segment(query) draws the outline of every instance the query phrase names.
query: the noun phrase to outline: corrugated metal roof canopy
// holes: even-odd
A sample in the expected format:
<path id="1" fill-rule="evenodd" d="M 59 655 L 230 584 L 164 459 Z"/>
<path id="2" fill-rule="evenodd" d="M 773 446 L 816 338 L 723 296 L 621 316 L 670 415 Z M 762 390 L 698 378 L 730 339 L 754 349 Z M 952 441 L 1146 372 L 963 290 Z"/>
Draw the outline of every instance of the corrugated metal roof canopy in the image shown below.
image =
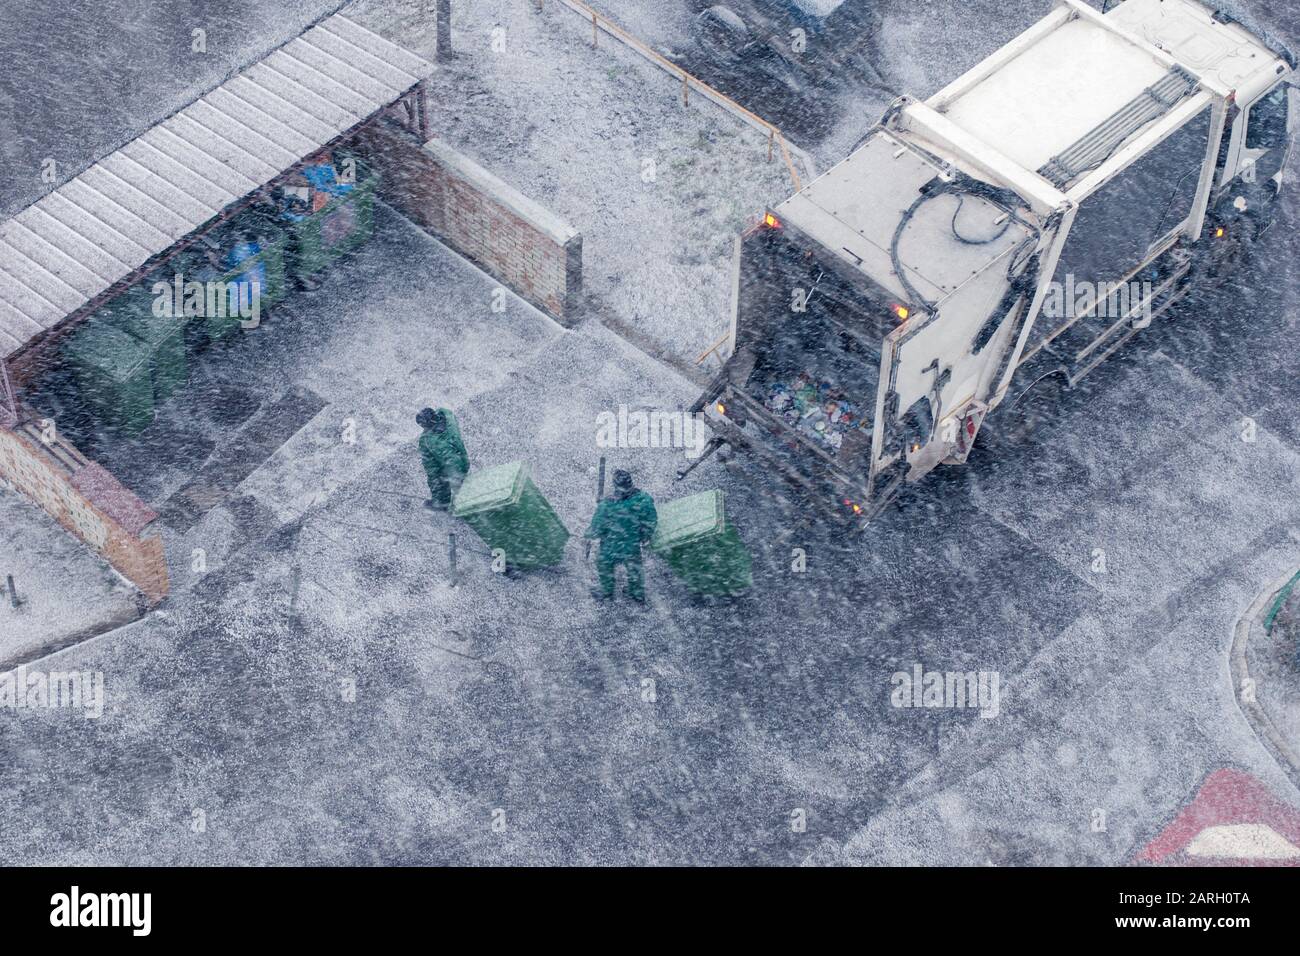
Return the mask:
<path id="1" fill-rule="evenodd" d="M 9 357 L 226 209 L 346 132 L 402 98 L 434 70 L 433 65 L 339 14 L 328 18 L 78 175 L 0 226 L 0 361 Z"/>

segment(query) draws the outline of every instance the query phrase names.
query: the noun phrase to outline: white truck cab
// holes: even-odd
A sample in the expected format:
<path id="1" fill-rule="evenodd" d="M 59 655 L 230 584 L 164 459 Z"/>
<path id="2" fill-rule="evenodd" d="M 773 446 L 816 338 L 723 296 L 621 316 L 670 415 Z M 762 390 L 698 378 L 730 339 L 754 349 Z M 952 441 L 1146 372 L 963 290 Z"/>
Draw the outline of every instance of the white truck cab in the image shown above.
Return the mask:
<path id="1" fill-rule="evenodd" d="M 985 416 L 1020 385 L 1053 375 L 1072 385 L 1153 321 L 1222 259 L 1240 233 L 1251 239 L 1265 228 L 1289 149 L 1292 58 L 1233 20 L 1192 0 L 1127 0 L 1104 14 L 1080 0 L 1063 0 L 1042 20 L 926 101 L 900 97 L 844 160 L 771 209 L 738 240 L 730 357 L 695 407 L 709 415 L 718 442 L 751 449 L 787 478 L 859 520 L 874 516 L 902 487 L 943 463 L 963 463 Z"/>

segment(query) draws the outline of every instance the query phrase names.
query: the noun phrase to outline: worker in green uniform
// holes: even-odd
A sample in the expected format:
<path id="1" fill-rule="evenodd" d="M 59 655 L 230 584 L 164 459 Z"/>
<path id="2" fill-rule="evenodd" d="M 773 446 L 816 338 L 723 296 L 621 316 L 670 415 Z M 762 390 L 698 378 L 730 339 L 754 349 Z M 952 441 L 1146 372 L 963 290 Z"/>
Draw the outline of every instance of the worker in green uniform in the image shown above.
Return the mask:
<path id="1" fill-rule="evenodd" d="M 609 599 L 614 596 L 616 567 L 621 564 L 626 568 L 626 593 L 639 603 L 645 600 L 641 548 L 653 537 L 657 524 L 657 513 L 651 496 L 635 487 L 631 473 L 617 469 L 614 473 L 614 495 L 600 502 L 584 537 L 599 541 L 597 560 L 599 587 L 591 592 L 597 599 Z"/>
<path id="2" fill-rule="evenodd" d="M 425 408 L 418 413 L 416 420 L 423 430 L 418 443 L 431 497 L 423 504 L 431 510 L 447 510 L 469 469 L 469 459 L 454 416 L 449 409 Z"/>

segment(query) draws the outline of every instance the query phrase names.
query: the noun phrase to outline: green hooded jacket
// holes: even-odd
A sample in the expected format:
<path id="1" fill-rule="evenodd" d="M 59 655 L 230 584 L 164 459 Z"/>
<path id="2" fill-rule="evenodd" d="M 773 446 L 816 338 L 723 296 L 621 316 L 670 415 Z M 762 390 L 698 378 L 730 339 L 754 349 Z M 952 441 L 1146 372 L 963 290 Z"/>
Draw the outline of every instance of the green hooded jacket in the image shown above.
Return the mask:
<path id="1" fill-rule="evenodd" d="M 419 439 L 419 448 L 424 469 L 430 478 L 445 477 L 454 473 L 463 477 L 469 470 L 469 459 L 461 437 L 459 428 L 453 413 L 446 409 L 438 409 L 446 415 L 447 429 L 440 434 L 430 429 L 424 429 Z"/>
<path id="2" fill-rule="evenodd" d="M 652 497 L 637 488 L 629 496 L 608 498 L 600 502 L 585 536 L 600 541 L 601 555 L 607 559 L 623 560 L 639 556 L 641 547 L 651 539 L 657 526 L 657 513 Z"/>

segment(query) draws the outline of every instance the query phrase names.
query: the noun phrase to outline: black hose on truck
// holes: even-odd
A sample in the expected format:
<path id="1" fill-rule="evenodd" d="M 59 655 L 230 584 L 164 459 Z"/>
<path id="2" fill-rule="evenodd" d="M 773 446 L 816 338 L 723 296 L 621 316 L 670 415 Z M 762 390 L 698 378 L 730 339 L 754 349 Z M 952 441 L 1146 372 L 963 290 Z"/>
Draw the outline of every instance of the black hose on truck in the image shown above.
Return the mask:
<path id="1" fill-rule="evenodd" d="M 1002 235 L 1014 220 L 1034 232 L 1036 242 L 1040 230 L 1016 213 L 1015 208 L 1024 204 L 1015 191 L 985 183 L 958 171 L 950 182 L 936 176 L 921 187 L 918 196 L 901 216 L 891 239 L 890 252 L 892 268 L 911 301 L 928 311 L 934 311 L 935 304 L 924 297 L 908 279 L 899 252 L 900 241 L 912 219 L 922 205 L 941 195 L 957 195 L 959 199 L 958 207 L 953 216 L 951 227 L 954 237 L 962 243 L 976 245 L 994 241 Z M 968 195 L 983 199 L 1005 212 L 1009 218 L 1000 232 L 986 239 L 970 239 L 957 232 L 956 221 L 963 198 Z"/>

